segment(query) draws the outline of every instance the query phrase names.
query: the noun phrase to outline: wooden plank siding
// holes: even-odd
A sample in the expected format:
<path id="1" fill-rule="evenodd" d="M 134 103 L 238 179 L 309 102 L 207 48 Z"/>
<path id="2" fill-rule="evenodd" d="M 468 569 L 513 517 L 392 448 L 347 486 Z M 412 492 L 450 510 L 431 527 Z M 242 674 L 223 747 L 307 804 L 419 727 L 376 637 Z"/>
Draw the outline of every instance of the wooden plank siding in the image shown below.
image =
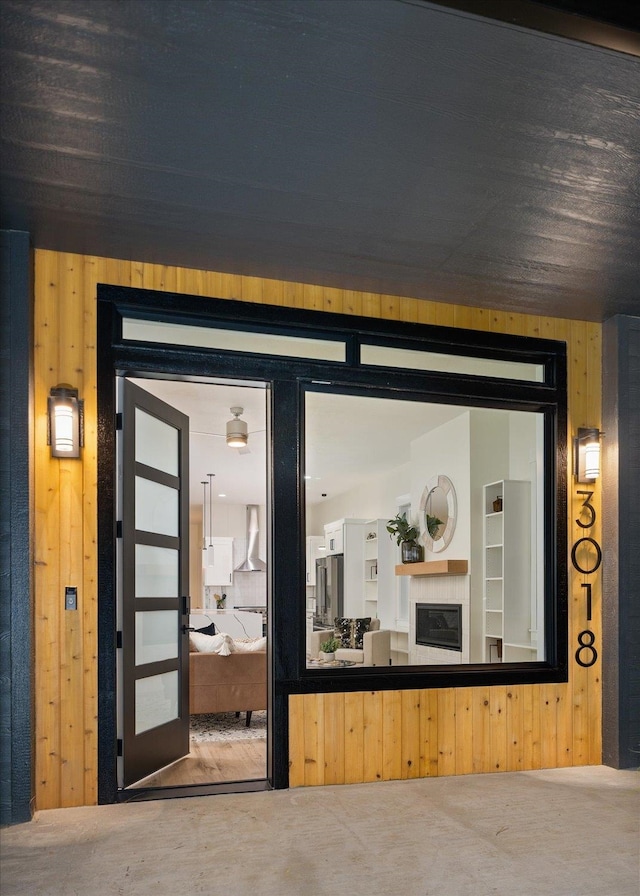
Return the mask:
<path id="1" fill-rule="evenodd" d="M 569 436 L 581 425 L 599 425 L 601 414 L 601 325 L 480 309 L 400 297 L 128 261 L 35 250 L 35 430 L 35 717 L 36 809 L 95 804 L 97 789 L 97 652 L 96 283 L 148 288 L 293 307 L 567 340 L 569 376 Z M 289 697 L 290 787 L 600 763 L 601 759 L 601 657 L 591 669 L 580 668 L 573 659 L 579 632 L 587 627 L 581 577 L 570 567 L 569 620 L 570 679 L 568 684 L 299 695 Z M 85 444 L 81 461 L 51 461 L 46 441 L 46 404 L 50 388 L 64 381 L 78 388 L 85 401 Z M 593 633 L 601 656 L 601 595 L 599 574 L 593 577 Z M 569 543 L 584 534 L 574 522 L 581 502 L 570 479 Z M 63 612 L 64 585 L 78 586 L 78 614 Z M 591 534 L 600 542 L 600 491 L 596 484 L 593 503 L 599 520 Z"/>

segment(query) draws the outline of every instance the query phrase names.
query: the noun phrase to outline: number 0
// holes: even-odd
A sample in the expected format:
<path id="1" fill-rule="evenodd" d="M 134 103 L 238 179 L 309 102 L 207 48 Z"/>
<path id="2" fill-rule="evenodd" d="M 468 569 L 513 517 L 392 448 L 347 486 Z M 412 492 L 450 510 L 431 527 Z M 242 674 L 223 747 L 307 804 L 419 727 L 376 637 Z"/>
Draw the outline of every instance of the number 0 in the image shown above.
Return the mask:
<path id="1" fill-rule="evenodd" d="M 597 541 L 591 537 L 584 536 L 574 543 L 571 553 L 572 564 L 576 570 L 584 574 L 590 574 L 596 571 L 602 563 L 602 551 Z M 596 559 L 595 564 L 592 568 L 586 569 L 580 566 L 577 560 L 577 551 L 581 544 L 586 542 L 593 545 L 596 551 Z"/>

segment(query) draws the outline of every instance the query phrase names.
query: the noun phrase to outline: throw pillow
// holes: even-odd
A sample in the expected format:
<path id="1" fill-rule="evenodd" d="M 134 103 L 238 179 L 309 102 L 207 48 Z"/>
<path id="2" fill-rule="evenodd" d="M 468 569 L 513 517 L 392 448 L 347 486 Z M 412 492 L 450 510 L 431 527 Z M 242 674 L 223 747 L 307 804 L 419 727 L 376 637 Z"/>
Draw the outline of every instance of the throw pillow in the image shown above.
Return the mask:
<path id="1" fill-rule="evenodd" d="M 247 639 L 234 639 L 233 644 L 233 648 L 234 652 L 242 653 L 255 652 L 262 652 L 266 651 L 267 641 L 266 637 L 259 637 L 261 638 Z"/>
<path id="2" fill-rule="evenodd" d="M 363 635 L 370 630 L 371 617 L 361 618 L 350 618 L 336 617 L 334 621 L 335 629 L 335 636 L 340 642 L 341 648 L 363 649 Z"/>
<path id="3" fill-rule="evenodd" d="M 190 645 L 196 652 L 209 653 L 214 653 L 225 656 L 229 655 L 233 650 L 233 640 L 228 634 L 220 633 L 212 636 L 198 632 L 190 632 Z"/>

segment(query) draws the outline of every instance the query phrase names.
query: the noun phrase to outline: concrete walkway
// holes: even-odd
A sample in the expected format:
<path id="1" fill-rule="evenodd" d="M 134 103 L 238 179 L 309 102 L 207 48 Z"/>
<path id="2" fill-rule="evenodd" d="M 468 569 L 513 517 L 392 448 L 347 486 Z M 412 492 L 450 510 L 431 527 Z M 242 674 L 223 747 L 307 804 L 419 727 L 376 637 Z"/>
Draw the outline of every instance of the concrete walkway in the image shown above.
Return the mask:
<path id="1" fill-rule="evenodd" d="M 241 794 L 40 812 L 32 823 L 2 830 L 1 894 L 5 896 L 107 896 L 191 896 L 197 894 L 237 896 L 487 896 L 636 896 L 640 893 L 639 828 L 640 791 L 638 773 L 593 767 Z"/>

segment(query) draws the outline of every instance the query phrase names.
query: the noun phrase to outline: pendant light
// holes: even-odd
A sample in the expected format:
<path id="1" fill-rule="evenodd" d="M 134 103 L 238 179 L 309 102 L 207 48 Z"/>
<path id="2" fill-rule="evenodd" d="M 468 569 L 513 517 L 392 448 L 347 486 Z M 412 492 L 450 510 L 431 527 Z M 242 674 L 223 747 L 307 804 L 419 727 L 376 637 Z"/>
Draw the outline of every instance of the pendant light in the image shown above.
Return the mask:
<path id="1" fill-rule="evenodd" d="M 208 565 L 214 565 L 214 550 L 212 542 L 213 529 L 212 522 L 212 505 L 213 501 L 212 496 L 212 480 L 215 474 L 209 472 L 208 476 L 209 480 L 209 542 L 207 551 L 208 553 Z"/>
<path id="2" fill-rule="evenodd" d="M 203 493 L 202 516 L 202 550 L 204 551 L 207 545 L 206 541 L 206 489 L 208 484 L 206 480 L 200 482 L 203 486 Z"/>

